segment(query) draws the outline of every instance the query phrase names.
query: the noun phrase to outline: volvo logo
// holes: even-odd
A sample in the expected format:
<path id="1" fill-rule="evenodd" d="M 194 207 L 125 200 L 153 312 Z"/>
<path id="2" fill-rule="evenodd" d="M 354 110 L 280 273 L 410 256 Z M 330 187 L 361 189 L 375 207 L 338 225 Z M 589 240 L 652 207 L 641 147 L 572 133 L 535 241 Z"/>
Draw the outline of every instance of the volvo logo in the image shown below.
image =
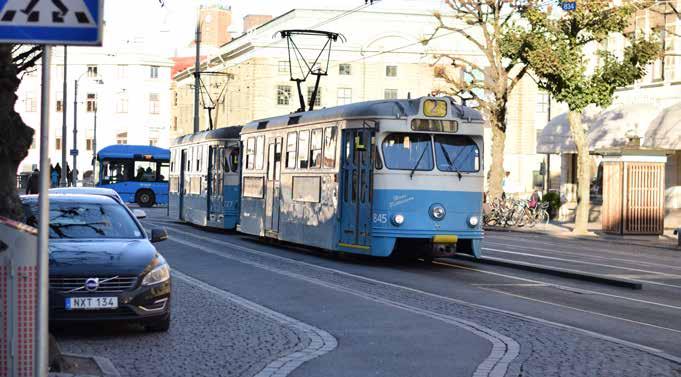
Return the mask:
<path id="1" fill-rule="evenodd" d="M 85 287 L 87 291 L 92 292 L 93 292 L 97 290 L 99 286 L 99 278 L 88 278 L 85 282 Z"/>

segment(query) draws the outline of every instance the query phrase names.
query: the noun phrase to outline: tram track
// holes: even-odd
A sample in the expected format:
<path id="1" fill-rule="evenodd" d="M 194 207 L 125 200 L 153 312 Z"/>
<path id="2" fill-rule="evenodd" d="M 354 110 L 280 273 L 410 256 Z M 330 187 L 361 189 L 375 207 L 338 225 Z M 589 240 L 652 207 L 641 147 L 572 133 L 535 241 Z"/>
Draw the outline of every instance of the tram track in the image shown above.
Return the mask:
<path id="1" fill-rule="evenodd" d="M 243 251 L 303 265 L 309 268 L 314 268 L 341 274 L 348 276 L 402 289 L 406 289 L 418 292 L 425 295 L 437 297 L 441 299 L 448 300 L 472 307 L 488 310 L 549 325 L 580 332 L 656 354 L 661 355 L 677 362 L 681 362 L 681 359 L 672 356 L 654 348 L 581 328 L 520 313 L 460 300 L 419 290 L 409 287 L 370 278 L 335 269 L 255 250 L 239 244 L 227 241 L 209 238 L 204 238 L 196 234 L 179 229 L 182 225 L 176 222 L 158 221 L 157 224 L 169 225 L 173 231 L 184 236 L 201 239 L 212 244 L 217 244 Z M 578 291 L 624 301 L 634 302 L 640 304 L 658 306 L 673 310 L 681 310 L 681 307 L 600 292 L 582 289 L 524 277 L 477 269 L 438 261 L 436 265 L 469 270 L 478 273 L 491 274 L 520 281 L 519 285 L 536 286 L 548 286 L 567 291 Z M 674 329 L 643 322 L 563 305 L 563 308 L 593 315 L 601 316 L 605 318 L 676 333 L 681 333 L 681 330 Z M 561 304 L 515 295 L 516 298 L 538 302 L 548 305 L 561 305 Z M 513 294 L 489 287 L 478 287 L 478 288 L 504 295 L 515 296 Z M 219 254 L 225 253 L 215 252 Z"/>

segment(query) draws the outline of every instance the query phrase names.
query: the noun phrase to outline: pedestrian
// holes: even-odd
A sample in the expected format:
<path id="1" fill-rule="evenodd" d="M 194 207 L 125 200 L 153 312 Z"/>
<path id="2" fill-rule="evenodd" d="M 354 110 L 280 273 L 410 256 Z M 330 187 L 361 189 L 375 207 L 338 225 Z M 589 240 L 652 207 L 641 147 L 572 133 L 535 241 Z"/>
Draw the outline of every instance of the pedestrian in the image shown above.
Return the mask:
<path id="1" fill-rule="evenodd" d="M 40 180 L 40 173 L 39 169 L 35 169 L 31 175 L 29 176 L 28 181 L 26 187 L 26 194 L 30 195 L 33 194 L 38 194 L 39 192 Z"/>
<path id="2" fill-rule="evenodd" d="M 509 192 L 510 188 L 510 181 L 509 177 L 510 175 L 510 171 L 506 171 L 505 174 L 505 175 L 502 181 L 502 199 L 506 199 L 506 193 Z"/>
<path id="3" fill-rule="evenodd" d="M 59 181 L 57 172 L 55 168 L 52 168 L 51 171 L 50 175 L 51 181 L 51 187 L 58 187 Z"/>
<path id="4" fill-rule="evenodd" d="M 58 180 L 61 184 L 62 171 L 61 167 L 59 163 L 58 162 L 55 166 L 55 170 L 57 171 L 58 176 Z"/>
<path id="5" fill-rule="evenodd" d="M 68 183 L 67 184 L 68 186 L 72 186 L 73 184 L 72 176 L 72 172 L 69 165 L 67 163 L 67 172 L 66 174 Z"/>
<path id="6" fill-rule="evenodd" d="M 528 203 L 528 207 L 532 209 L 536 208 L 539 203 L 541 200 L 541 196 L 538 190 L 534 190 L 534 191 L 531 195 L 530 199 Z"/>

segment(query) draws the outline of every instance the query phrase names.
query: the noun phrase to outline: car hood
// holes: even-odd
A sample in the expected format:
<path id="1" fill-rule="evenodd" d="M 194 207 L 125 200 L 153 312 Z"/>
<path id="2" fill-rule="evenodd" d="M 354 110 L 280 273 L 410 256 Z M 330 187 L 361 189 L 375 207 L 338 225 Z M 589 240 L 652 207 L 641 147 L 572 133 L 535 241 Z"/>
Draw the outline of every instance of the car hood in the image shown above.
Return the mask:
<path id="1" fill-rule="evenodd" d="M 153 259 L 157 252 L 151 243 L 145 239 L 137 240 L 86 240 L 50 241 L 50 260 L 49 267 L 51 276 L 67 277 L 100 276 L 136 276 L 141 274 Z"/>

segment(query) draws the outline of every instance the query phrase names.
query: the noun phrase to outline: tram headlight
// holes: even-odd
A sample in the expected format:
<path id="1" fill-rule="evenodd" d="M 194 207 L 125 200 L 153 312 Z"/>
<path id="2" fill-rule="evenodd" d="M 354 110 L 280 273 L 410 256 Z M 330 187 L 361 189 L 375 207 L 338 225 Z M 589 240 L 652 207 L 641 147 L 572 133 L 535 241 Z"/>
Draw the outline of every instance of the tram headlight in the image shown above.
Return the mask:
<path id="1" fill-rule="evenodd" d="M 395 226 L 399 226 L 403 224 L 405 220 L 405 217 L 401 214 L 395 214 L 397 215 L 393 215 L 391 220 L 392 222 Z"/>
<path id="2" fill-rule="evenodd" d="M 433 204 L 430 208 L 430 213 L 431 217 L 435 220 L 441 220 L 445 217 L 446 213 L 446 211 L 444 207 L 440 204 Z"/>
<path id="3" fill-rule="evenodd" d="M 479 217 L 474 215 L 470 215 L 468 219 L 468 224 L 471 228 L 475 228 L 479 223 Z"/>

